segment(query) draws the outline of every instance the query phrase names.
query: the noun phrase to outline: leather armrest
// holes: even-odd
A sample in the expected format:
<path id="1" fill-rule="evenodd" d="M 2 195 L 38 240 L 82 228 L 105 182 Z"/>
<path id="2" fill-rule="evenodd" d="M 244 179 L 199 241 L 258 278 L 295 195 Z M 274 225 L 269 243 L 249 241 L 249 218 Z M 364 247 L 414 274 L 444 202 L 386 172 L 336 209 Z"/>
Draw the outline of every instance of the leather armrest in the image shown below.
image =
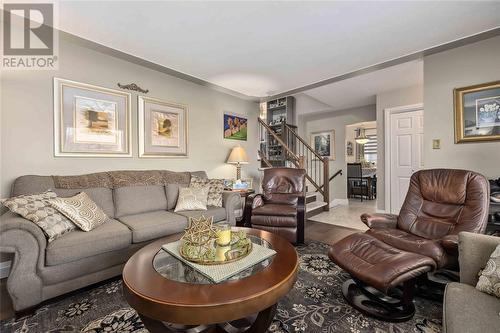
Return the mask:
<path id="1" fill-rule="evenodd" d="M 458 255 L 458 235 L 454 234 L 450 234 L 443 237 L 441 241 L 441 244 L 447 253 L 455 255 Z"/>
<path id="2" fill-rule="evenodd" d="M 247 196 L 245 202 L 243 217 L 244 219 L 244 226 L 249 227 L 251 227 L 251 222 L 252 210 L 256 208 L 260 207 L 264 205 L 263 197 L 262 194 L 258 194 L 256 193 Z"/>
<path id="3" fill-rule="evenodd" d="M 375 213 L 373 214 L 369 213 L 365 213 L 360 216 L 361 221 L 367 225 L 371 229 L 381 229 L 388 228 L 392 229 L 396 228 L 398 215 L 390 214 L 381 214 Z"/>

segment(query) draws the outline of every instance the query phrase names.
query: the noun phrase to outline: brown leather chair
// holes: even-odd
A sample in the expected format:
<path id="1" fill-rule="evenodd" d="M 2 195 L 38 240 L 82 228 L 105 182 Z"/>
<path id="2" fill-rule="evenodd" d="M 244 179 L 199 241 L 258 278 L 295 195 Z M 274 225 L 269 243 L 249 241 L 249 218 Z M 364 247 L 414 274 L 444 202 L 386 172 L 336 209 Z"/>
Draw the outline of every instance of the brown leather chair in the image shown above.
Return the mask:
<path id="1" fill-rule="evenodd" d="M 264 176 L 262 182 L 263 193 L 250 195 L 246 199 L 244 214 L 245 226 L 268 231 L 275 233 L 285 238 L 292 243 L 301 245 L 304 241 L 305 201 L 305 170 L 292 168 L 269 168 L 264 171 Z"/>
<path id="2" fill-rule="evenodd" d="M 344 296 L 353 306 L 366 313 L 386 320 L 399 321 L 410 319 L 414 312 L 413 295 L 416 278 L 436 269 L 449 268 L 453 269 L 458 267 L 458 233 L 464 231 L 483 234 L 486 226 L 489 201 L 489 184 L 485 177 L 475 172 L 463 170 L 434 169 L 419 171 L 412 175 L 408 192 L 399 215 L 387 214 L 363 214 L 360 219 L 370 228 L 367 232 L 350 235 L 333 245 L 328 253 L 332 260 L 351 274 L 353 280 L 346 281 L 343 290 Z M 369 288 L 370 286 L 386 295 L 391 294 L 403 283 L 405 287 L 397 292 L 400 302 L 389 304 L 383 300 L 383 295 Z M 378 305 L 378 310 L 370 306 L 370 302 Z M 363 296 L 358 296 L 356 290 L 361 291 Z"/>

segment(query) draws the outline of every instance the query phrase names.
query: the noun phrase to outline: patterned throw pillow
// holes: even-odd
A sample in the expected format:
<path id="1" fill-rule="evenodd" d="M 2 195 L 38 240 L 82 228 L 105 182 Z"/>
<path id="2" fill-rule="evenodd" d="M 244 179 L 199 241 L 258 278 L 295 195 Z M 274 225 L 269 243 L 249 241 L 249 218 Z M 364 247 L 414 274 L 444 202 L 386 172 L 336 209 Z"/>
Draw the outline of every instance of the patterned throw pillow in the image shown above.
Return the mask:
<path id="1" fill-rule="evenodd" d="M 207 210 L 207 203 L 209 188 L 205 187 L 196 188 L 191 187 L 187 188 L 179 188 L 179 195 L 177 203 L 174 212 L 196 210 Z"/>
<path id="2" fill-rule="evenodd" d="M 479 279 L 476 288 L 480 291 L 493 295 L 500 298 L 500 245 L 497 245 L 496 249 L 492 253 L 484 269 L 480 273 Z"/>
<path id="3" fill-rule="evenodd" d="M 224 187 L 224 179 L 207 179 L 194 176 L 191 177 L 190 187 L 196 188 L 205 187 L 209 186 L 208 196 L 208 200 L 207 205 L 209 206 L 222 207 L 222 199 Z"/>
<path id="4" fill-rule="evenodd" d="M 50 190 L 43 193 L 30 195 L 21 195 L 19 196 L 1 200 L 0 202 L 10 210 L 33 222 L 42 229 L 49 243 L 65 234 L 76 229 L 76 227 L 70 220 L 60 213 L 50 205 L 50 200 L 57 198 L 57 194 Z"/>
<path id="5" fill-rule="evenodd" d="M 67 217 L 81 229 L 88 232 L 100 225 L 104 223 L 107 218 L 106 214 L 103 211 L 84 191 L 72 197 L 66 198 L 57 198 L 50 201 L 51 206 L 57 209 Z"/>

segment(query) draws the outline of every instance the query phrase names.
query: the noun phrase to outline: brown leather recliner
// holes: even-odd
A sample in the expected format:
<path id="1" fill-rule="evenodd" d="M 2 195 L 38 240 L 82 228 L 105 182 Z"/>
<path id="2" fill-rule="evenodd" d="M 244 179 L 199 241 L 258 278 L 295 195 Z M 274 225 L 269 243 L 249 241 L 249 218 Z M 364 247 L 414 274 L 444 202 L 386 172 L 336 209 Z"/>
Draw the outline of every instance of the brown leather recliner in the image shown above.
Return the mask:
<path id="1" fill-rule="evenodd" d="M 244 213 L 245 226 L 268 231 L 275 233 L 285 238 L 292 243 L 296 244 L 300 244 L 304 242 L 305 200 L 305 170 L 292 168 L 269 168 L 264 171 L 264 176 L 262 182 L 263 193 L 251 195 L 246 198 Z"/>
<path id="2" fill-rule="evenodd" d="M 357 286 L 351 281 L 346 281 L 343 290 L 345 298 L 359 310 L 383 319 L 396 321 L 410 319 L 414 312 L 414 308 L 412 300 L 415 278 L 431 270 L 443 268 L 456 268 L 458 264 L 458 233 L 464 231 L 483 234 L 486 226 L 489 203 L 489 183 L 485 177 L 472 171 L 443 169 L 420 170 L 412 175 L 408 192 L 399 215 L 387 214 L 362 214 L 361 219 L 370 229 L 365 233 L 352 234 L 333 245 L 328 253 L 332 260 L 351 274 Z M 396 308 L 381 301 L 382 296 L 367 292 L 368 285 L 387 295 L 396 287 L 405 283 L 401 300 Z M 364 297 L 368 297 L 372 303 L 378 302 L 380 308 L 375 311 L 366 305 L 370 304 L 355 295 L 354 288 L 362 289 Z M 380 306 L 385 306 L 387 311 L 381 311 Z"/>

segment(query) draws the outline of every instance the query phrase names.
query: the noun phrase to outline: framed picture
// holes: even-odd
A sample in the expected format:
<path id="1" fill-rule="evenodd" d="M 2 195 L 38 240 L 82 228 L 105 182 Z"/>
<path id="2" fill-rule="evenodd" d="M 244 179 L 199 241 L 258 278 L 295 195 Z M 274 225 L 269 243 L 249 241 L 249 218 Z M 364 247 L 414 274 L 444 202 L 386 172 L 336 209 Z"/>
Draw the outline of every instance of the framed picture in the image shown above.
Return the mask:
<path id="1" fill-rule="evenodd" d="M 223 185 L 224 183 L 224 189 L 232 189 L 233 187 L 233 185 L 234 179 L 224 179 Z"/>
<path id="2" fill-rule="evenodd" d="M 231 114 L 227 113 L 223 113 L 223 119 L 224 139 L 228 139 L 237 140 L 247 141 L 247 130 L 248 118 L 238 115 Z"/>
<path id="3" fill-rule="evenodd" d="M 54 156 L 83 157 L 131 157 L 131 94 L 120 91 L 54 77 Z"/>
<path id="4" fill-rule="evenodd" d="M 187 106 L 147 97 L 138 96 L 138 124 L 139 128 L 138 132 L 139 140 L 139 157 L 188 157 L 188 113 Z"/>
<path id="5" fill-rule="evenodd" d="M 455 143 L 500 140 L 500 81 L 454 89 L 455 125 Z"/>
<path id="6" fill-rule="evenodd" d="M 335 160 L 335 130 L 326 131 L 318 132 L 311 133 L 310 140 L 310 144 L 312 148 L 316 151 L 323 157 L 327 157 L 331 160 Z"/>
<path id="7" fill-rule="evenodd" d="M 349 141 L 347 141 L 346 146 L 346 155 L 349 156 L 353 156 L 353 142 Z"/>

